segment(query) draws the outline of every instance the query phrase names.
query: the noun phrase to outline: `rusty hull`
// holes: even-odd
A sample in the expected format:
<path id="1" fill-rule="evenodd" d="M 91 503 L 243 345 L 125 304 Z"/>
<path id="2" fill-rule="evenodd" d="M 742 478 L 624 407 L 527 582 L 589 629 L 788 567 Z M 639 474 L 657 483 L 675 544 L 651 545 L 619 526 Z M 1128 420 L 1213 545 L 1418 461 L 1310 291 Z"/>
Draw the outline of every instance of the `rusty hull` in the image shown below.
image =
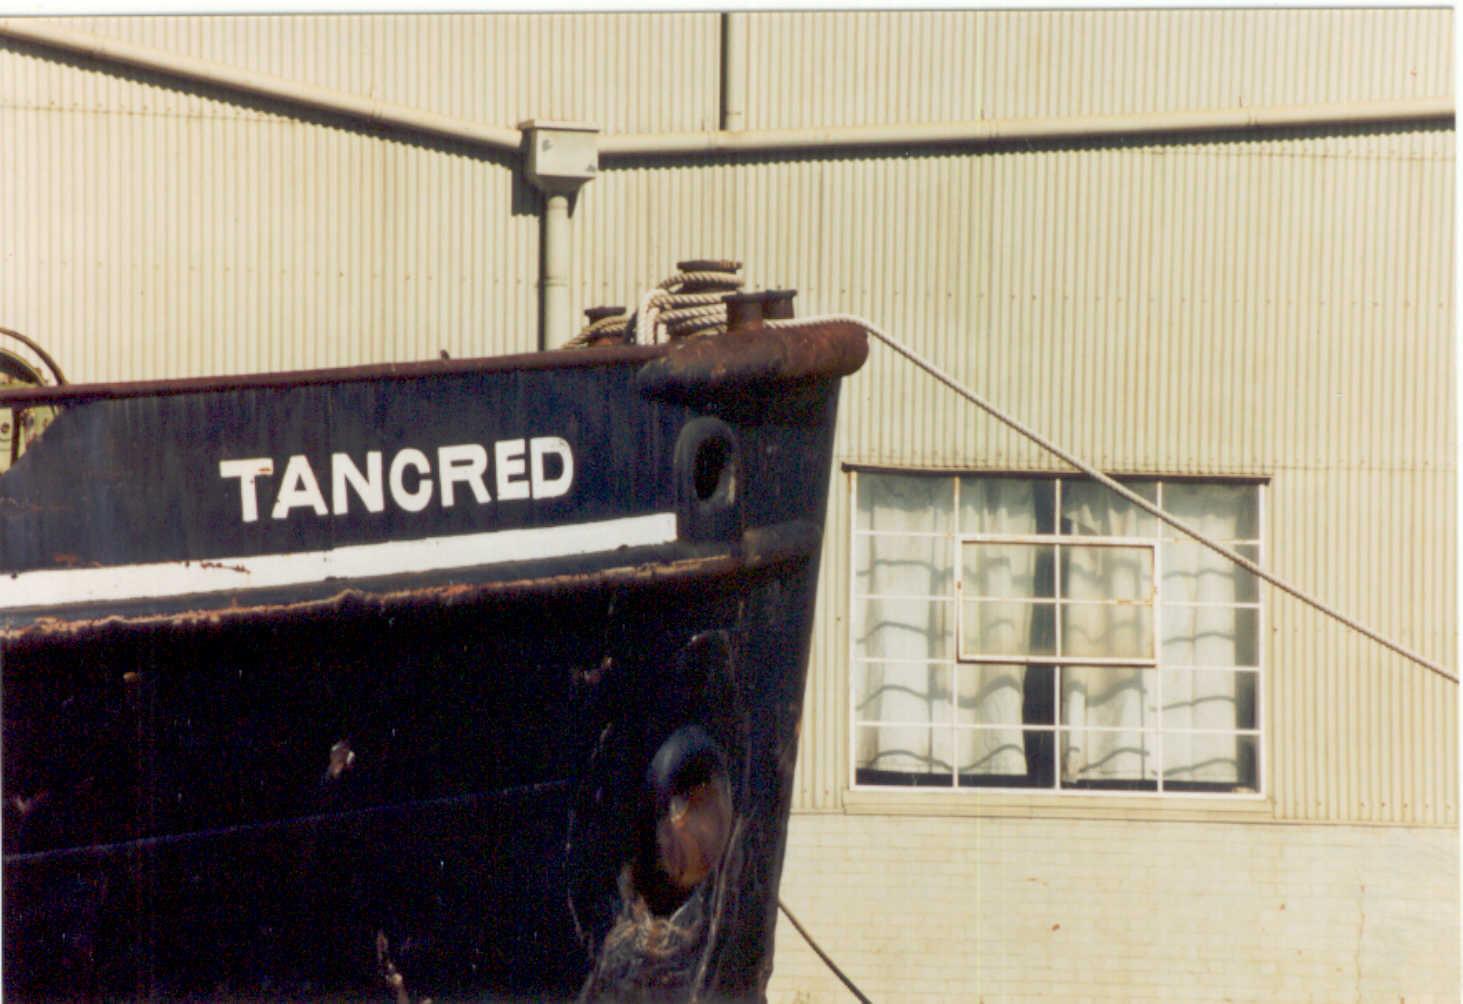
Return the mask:
<path id="1" fill-rule="evenodd" d="M 866 357 L 865 334 L 852 324 L 814 324 L 650 346 L 614 346 L 492 359 L 0 392 L 0 406 L 58 405 L 59 417 L 0 480 L 0 703 L 3 718 L 4 993 L 7 999 L 381 999 L 759 1001 L 767 984 L 812 621 L 839 381 Z M 35 604 L 24 583 L 95 582 L 97 569 L 226 569 L 352 547 L 433 542 L 626 523 L 674 528 L 640 543 L 425 571 L 370 565 L 369 575 L 197 593 L 101 595 L 79 589 L 57 608 Z M 562 441 L 577 466 L 564 492 L 524 498 L 477 467 L 488 501 L 458 485 L 458 503 L 407 507 L 381 490 L 382 505 L 283 505 L 288 458 L 335 477 L 332 457 L 348 455 L 360 471 L 412 449 L 445 469 L 442 450 L 475 443 L 498 465 L 497 443 Z M 656 854 L 669 803 L 714 790 L 717 840 L 683 886 L 668 885 Z M 260 510 L 251 522 L 223 462 L 258 457 Z M 292 498 L 310 497 L 300 474 Z"/>

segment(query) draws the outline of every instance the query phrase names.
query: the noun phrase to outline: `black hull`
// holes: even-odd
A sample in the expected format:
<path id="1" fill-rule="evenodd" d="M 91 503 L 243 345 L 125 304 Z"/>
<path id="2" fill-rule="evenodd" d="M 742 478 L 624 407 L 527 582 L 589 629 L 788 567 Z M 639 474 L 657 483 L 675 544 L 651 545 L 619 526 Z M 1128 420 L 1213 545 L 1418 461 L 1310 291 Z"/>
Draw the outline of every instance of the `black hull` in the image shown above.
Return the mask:
<path id="1" fill-rule="evenodd" d="M 13 589 L 3 615 L 5 998 L 409 999 L 756 999 L 765 989 L 807 658 L 838 376 L 862 361 L 861 335 L 826 329 L 766 362 L 771 342 L 714 340 L 687 353 L 628 350 L 522 366 L 234 387 L 129 389 L 126 394 L 79 393 L 18 468 L 0 478 L 0 524 L 8 574 L 75 603 L 41 608 Z M 252 455 L 306 455 L 323 470 L 328 453 L 398 448 L 387 432 L 406 400 L 416 442 L 481 441 L 523 436 L 548 428 L 573 450 L 574 489 L 543 504 L 457 506 L 321 519 L 313 510 L 243 521 L 235 482 L 146 522 L 159 500 L 106 468 L 142 470 L 179 447 L 160 430 L 207 428 L 201 470 L 251 436 Z M 499 543 L 564 525 L 645 526 L 659 514 L 674 514 L 674 537 L 559 553 L 456 565 L 190 594 L 158 585 L 169 567 L 239 563 L 260 575 L 282 554 L 315 554 L 404 538 Z M 657 907 L 638 862 L 656 815 L 646 769 L 668 738 L 697 725 L 721 753 L 734 814 L 724 855 L 704 881 Z M 82 570 L 164 568 L 126 595 Z M 99 474 L 87 491 L 63 492 L 78 468 Z M 313 443 L 321 412 L 337 416 L 329 444 Z M 671 930 L 671 950 L 646 946 Z M 148 441 L 117 439 L 119 424 Z"/>

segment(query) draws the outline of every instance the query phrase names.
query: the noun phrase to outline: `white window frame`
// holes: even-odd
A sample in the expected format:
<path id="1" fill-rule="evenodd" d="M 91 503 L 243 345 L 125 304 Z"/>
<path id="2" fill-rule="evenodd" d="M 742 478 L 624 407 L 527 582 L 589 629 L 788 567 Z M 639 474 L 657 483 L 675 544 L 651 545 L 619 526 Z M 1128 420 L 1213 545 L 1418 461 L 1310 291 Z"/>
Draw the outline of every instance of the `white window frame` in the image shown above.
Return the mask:
<path id="1" fill-rule="evenodd" d="M 849 557 L 847 637 L 848 653 L 848 774 L 850 790 L 895 794 L 955 793 L 968 798 L 1023 796 L 1070 798 L 1117 798 L 1249 801 L 1268 799 L 1268 759 L 1266 689 L 1266 613 L 1261 582 L 1253 601 L 1222 603 L 1163 599 L 1163 543 L 1189 539 L 1161 522 L 1155 537 L 1061 534 L 1064 484 L 1087 480 L 1080 475 L 1002 470 L 938 470 L 848 466 Z M 950 785 L 901 786 L 858 782 L 857 741 L 859 727 L 894 725 L 925 726 L 929 723 L 858 719 L 855 666 L 860 662 L 948 666 L 953 684 L 960 665 L 1009 664 L 1013 662 L 1053 666 L 1053 712 L 1051 724 L 973 726 L 950 723 L 951 732 L 1014 729 L 1052 734 L 1054 762 L 1051 786 L 959 786 L 959 770 L 950 771 Z M 964 587 L 961 548 L 971 542 L 1084 546 L 1137 546 L 1152 550 L 1152 659 L 1062 656 L 1059 625 L 1055 656 L 1017 655 L 963 656 L 962 647 Z M 1084 732 L 1142 732 L 1151 737 L 1153 756 L 1158 765 L 1153 789 L 1062 787 L 1061 738 L 1064 729 L 1060 671 L 1063 666 L 1130 667 L 1152 672 L 1159 718 L 1152 728 L 1082 726 Z M 945 596 L 858 594 L 855 561 L 859 537 L 950 538 L 952 549 L 952 595 Z M 862 622 L 854 615 L 859 601 L 882 598 L 948 604 L 953 613 L 952 650 L 945 659 L 858 658 L 856 638 Z M 1165 664 L 1162 660 L 1163 615 L 1167 607 L 1253 609 L 1256 617 L 1255 666 Z M 1004 477 L 1054 481 L 1053 533 L 1045 534 L 960 533 L 959 528 L 961 478 Z M 1163 728 L 1163 677 L 1168 671 L 1246 673 L 1254 675 L 1255 728 L 1226 729 Z M 951 526 L 947 532 L 862 530 L 858 525 L 858 480 L 861 474 L 944 478 L 952 483 Z M 1219 735 L 1254 739 L 1255 789 L 1181 791 L 1164 786 L 1164 738 L 1171 735 Z M 1252 547 L 1256 563 L 1263 566 L 1267 511 L 1267 481 L 1252 477 L 1142 475 L 1123 476 L 1120 480 L 1156 482 L 1156 505 L 1162 509 L 1165 483 L 1237 484 L 1255 488 L 1257 515 L 1255 539 L 1227 543 L 1242 552 Z"/>

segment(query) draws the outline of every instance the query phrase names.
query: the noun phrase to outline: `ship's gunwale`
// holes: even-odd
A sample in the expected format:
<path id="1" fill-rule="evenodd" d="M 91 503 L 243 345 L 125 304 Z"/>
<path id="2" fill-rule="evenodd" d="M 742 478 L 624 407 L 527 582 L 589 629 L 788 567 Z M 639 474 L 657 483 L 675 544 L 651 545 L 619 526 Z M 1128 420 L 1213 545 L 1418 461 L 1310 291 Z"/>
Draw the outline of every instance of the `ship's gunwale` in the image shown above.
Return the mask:
<path id="1" fill-rule="evenodd" d="M 73 383 L 65 385 L 0 389 L 0 407 L 79 404 L 92 401 L 379 381 L 411 381 L 446 376 L 637 365 L 665 359 L 667 368 L 690 383 L 780 380 L 847 376 L 861 365 L 868 351 L 863 329 L 848 322 L 811 323 L 667 343 L 563 349 L 480 357 L 138 381 Z M 790 345 L 802 345 L 803 351 L 791 354 L 785 350 Z"/>

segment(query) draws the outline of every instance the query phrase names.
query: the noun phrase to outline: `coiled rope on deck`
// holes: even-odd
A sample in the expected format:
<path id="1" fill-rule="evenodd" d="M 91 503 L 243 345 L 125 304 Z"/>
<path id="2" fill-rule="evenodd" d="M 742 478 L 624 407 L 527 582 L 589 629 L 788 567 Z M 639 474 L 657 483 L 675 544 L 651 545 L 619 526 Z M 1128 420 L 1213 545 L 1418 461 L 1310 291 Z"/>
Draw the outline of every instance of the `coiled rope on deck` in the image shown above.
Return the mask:
<path id="1" fill-rule="evenodd" d="M 699 335 L 724 333 L 726 329 L 726 311 L 722 298 L 741 289 L 746 284 L 740 273 L 741 263 L 733 260 L 697 261 L 691 269 L 684 267 L 662 281 L 642 298 L 635 334 L 636 343 L 649 344 L 661 341 L 661 331 L 671 340 Z"/>
<path id="2" fill-rule="evenodd" d="M 784 329 L 833 322 L 854 324 L 953 391 L 1007 426 L 1128 501 L 1283 592 L 1400 656 L 1455 684 L 1460 678 L 1436 662 L 1416 653 L 1286 581 L 1267 571 L 1251 560 L 1191 527 L 1005 412 L 916 352 L 864 319 L 848 314 L 831 314 L 786 321 L 765 321 L 765 326 Z"/>
<path id="3" fill-rule="evenodd" d="M 631 316 L 627 311 L 616 315 L 599 318 L 589 323 L 568 343 L 568 347 L 583 347 L 605 341 L 623 342 L 629 327 Z"/>
<path id="4" fill-rule="evenodd" d="M 679 269 L 642 295 L 635 313 L 622 312 L 590 321 L 570 342 L 570 346 L 584 346 L 609 342 L 648 344 L 697 336 L 725 333 L 727 324 L 724 297 L 743 288 L 746 280 L 740 275 L 741 263 L 733 260 L 706 260 L 693 263 L 696 267 Z"/>

